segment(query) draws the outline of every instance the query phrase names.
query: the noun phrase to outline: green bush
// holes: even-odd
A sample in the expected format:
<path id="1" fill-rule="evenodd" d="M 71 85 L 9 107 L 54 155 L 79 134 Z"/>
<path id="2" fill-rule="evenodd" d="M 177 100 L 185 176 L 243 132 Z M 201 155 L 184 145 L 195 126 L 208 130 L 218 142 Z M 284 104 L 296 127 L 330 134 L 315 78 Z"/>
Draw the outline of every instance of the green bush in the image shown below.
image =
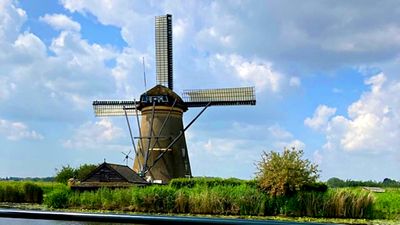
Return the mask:
<path id="1" fill-rule="evenodd" d="M 47 207 L 52 208 L 58 209 L 61 208 L 66 208 L 69 206 L 70 190 L 66 189 L 56 189 L 46 195 L 44 199 L 44 202 Z"/>
<path id="2" fill-rule="evenodd" d="M 317 165 L 312 163 L 307 159 L 302 159 L 304 153 L 302 150 L 298 150 L 294 148 L 290 149 L 285 148 L 282 153 L 272 151 L 270 152 L 263 152 L 262 159 L 258 164 L 257 179 L 260 187 L 272 196 L 291 195 L 302 190 L 303 186 L 314 183 L 318 177 L 318 172 Z"/>
<path id="3" fill-rule="evenodd" d="M 314 182 L 312 183 L 308 183 L 303 185 L 301 189 L 301 191 L 310 192 L 310 191 L 321 192 L 326 192 L 328 190 L 328 186 L 325 183 L 321 182 Z"/>
<path id="4" fill-rule="evenodd" d="M 71 178 L 76 178 L 80 180 L 81 180 L 85 178 L 99 165 L 89 164 L 83 164 L 76 168 L 72 168 L 70 165 L 64 166 L 63 165 L 61 169 L 56 169 L 56 173 L 55 180 L 56 181 L 60 183 L 67 184 L 68 180 Z"/>

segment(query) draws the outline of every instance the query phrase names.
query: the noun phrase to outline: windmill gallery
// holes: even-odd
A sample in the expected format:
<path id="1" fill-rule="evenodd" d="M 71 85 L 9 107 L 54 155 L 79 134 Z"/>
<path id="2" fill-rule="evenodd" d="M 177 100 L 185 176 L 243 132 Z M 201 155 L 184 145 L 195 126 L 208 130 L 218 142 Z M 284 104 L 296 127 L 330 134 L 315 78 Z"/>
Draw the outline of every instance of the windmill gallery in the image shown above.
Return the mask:
<path id="1" fill-rule="evenodd" d="M 181 97 L 173 91 L 172 16 L 168 14 L 155 17 L 156 76 L 157 85 L 143 93 L 138 100 L 98 101 L 93 101 L 93 108 L 96 116 L 100 117 L 113 116 L 120 116 L 125 117 L 128 126 L 135 157 L 133 168 L 128 171 L 126 166 L 104 163 L 94 170 L 82 183 L 98 182 L 107 183 L 118 181 L 129 181 L 128 177 L 136 177 L 136 181 L 142 184 L 143 182 L 166 183 L 173 178 L 186 177 L 192 176 L 188 151 L 185 138 L 185 132 L 208 107 L 213 106 L 252 105 L 256 104 L 254 87 L 184 90 Z M 201 111 L 185 126 L 182 119 L 183 113 L 193 107 L 202 107 Z M 135 118 L 139 135 L 134 137 L 131 129 L 130 116 Z M 127 153 L 126 159 L 131 157 Z"/>

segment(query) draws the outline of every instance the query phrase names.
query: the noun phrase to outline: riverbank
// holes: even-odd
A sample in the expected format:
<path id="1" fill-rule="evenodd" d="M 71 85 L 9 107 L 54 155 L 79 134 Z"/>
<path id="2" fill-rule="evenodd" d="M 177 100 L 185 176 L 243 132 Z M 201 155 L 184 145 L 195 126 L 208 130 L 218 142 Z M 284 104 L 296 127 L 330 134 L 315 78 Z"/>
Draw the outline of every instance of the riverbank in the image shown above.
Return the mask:
<path id="1" fill-rule="evenodd" d="M 291 196 L 277 197 L 272 197 L 259 190 L 254 182 L 235 179 L 226 180 L 222 179 L 191 179 L 190 182 L 172 182 L 168 185 L 161 186 L 137 187 L 126 189 L 101 189 L 89 192 L 73 192 L 65 185 L 54 183 L 46 183 L 34 184 L 42 188 L 44 200 L 43 204 L 25 204 L 3 203 L 0 207 L 42 210 L 47 209 L 78 212 L 104 212 L 137 214 L 178 215 L 247 218 L 274 219 L 292 221 L 306 221 L 355 224 L 376 224 L 382 224 L 379 219 L 384 219 L 385 223 L 396 224 L 400 217 L 400 190 L 395 188 L 388 188 L 385 193 L 374 193 L 358 188 L 332 188 L 325 191 L 303 191 Z M 14 183 L 0 183 L 0 196 L 9 196 L 6 190 L 19 196 L 16 200 L 33 199 L 20 197 L 32 190 L 22 187 L 29 186 L 24 183 L 12 182 Z"/>
<path id="2" fill-rule="evenodd" d="M 171 216 L 188 217 L 211 218 L 240 219 L 253 220 L 260 220 L 292 222 L 302 222 L 321 223 L 344 224 L 374 225 L 380 225 L 384 224 L 391 225 L 395 225 L 400 224 L 399 220 L 379 220 L 375 219 L 371 220 L 365 219 L 355 219 L 333 218 L 324 218 L 302 217 L 271 216 L 232 216 L 223 215 L 191 214 L 159 213 L 145 214 L 137 212 L 130 212 L 114 210 L 94 210 L 72 209 L 74 208 L 59 210 L 49 208 L 44 205 L 37 204 L 21 203 L 0 203 L 0 209 L 4 208 L 5 209 L 32 210 L 48 210 L 56 212 L 63 212 L 86 213 L 99 213 L 110 214 L 133 215 L 139 215 L 162 216 Z"/>

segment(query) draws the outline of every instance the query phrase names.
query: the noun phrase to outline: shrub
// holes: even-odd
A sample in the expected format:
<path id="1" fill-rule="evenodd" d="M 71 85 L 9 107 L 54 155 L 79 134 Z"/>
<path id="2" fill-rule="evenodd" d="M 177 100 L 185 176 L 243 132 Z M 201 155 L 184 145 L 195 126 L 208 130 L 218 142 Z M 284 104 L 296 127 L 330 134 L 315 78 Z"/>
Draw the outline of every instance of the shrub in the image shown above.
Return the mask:
<path id="1" fill-rule="evenodd" d="M 76 178 L 80 180 L 84 179 L 87 176 L 96 168 L 97 168 L 97 165 L 91 164 L 83 164 L 78 168 L 73 168 L 69 165 L 65 166 L 61 166 L 63 167 L 59 170 L 56 169 L 57 172 L 55 177 L 55 181 L 60 183 L 67 184 L 67 183 L 70 178 Z"/>
<path id="2" fill-rule="evenodd" d="M 58 209 L 61 208 L 67 208 L 69 200 L 70 192 L 68 189 L 56 189 L 54 190 L 45 196 L 44 201 L 45 205 L 47 205 L 47 207 L 52 208 Z"/>
<path id="3" fill-rule="evenodd" d="M 303 150 L 296 150 L 295 148 L 289 149 L 285 148 L 282 154 L 272 151 L 268 153 L 264 152 L 262 156 L 262 160 L 258 163 L 258 172 L 255 174 L 261 188 L 272 196 L 289 195 L 301 190 L 304 186 L 315 182 L 318 177 L 317 171 L 318 173 L 317 165 L 313 164 L 308 159 L 302 159 L 303 154 Z"/>
<path id="4" fill-rule="evenodd" d="M 303 191 L 308 192 L 312 191 L 319 192 L 326 192 L 328 190 L 328 186 L 324 183 L 320 182 L 315 182 L 313 183 L 308 183 L 303 185 L 301 189 Z"/>
<path id="5" fill-rule="evenodd" d="M 83 164 L 78 167 L 80 168 L 75 169 L 76 178 L 80 180 L 82 180 L 88 176 L 93 170 L 97 168 L 98 165 L 90 164 Z"/>
<path id="6" fill-rule="evenodd" d="M 66 166 L 62 166 L 61 170 L 58 171 L 55 177 L 55 181 L 60 183 L 67 184 L 68 180 L 71 178 L 72 178 L 76 177 L 76 173 L 74 169 L 68 165 Z"/>

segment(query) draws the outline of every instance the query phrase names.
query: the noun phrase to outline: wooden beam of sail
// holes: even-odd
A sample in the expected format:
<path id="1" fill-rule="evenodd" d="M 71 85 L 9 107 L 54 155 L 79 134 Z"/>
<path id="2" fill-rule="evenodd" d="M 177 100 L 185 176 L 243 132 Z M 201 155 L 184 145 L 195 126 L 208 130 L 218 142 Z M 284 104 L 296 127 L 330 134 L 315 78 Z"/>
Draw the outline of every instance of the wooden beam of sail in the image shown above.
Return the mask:
<path id="1" fill-rule="evenodd" d="M 136 112 L 141 113 L 135 109 L 138 107 L 139 103 L 138 101 L 94 101 L 93 103 L 93 107 L 95 114 L 97 117 L 110 116 L 125 116 L 125 110 L 127 114 L 127 115 L 131 116 L 132 115 L 136 115 Z"/>
<path id="2" fill-rule="evenodd" d="M 156 58 L 156 79 L 157 83 L 167 87 L 173 91 L 173 58 L 172 47 L 173 49 L 172 43 L 173 39 L 172 38 L 172 15 L 168 14 L 164 16 L 157 16 L 155 19 L 155 36 Z"/>
<path id="3" fill-rule="evenodd" d="M 255 105 L 256 103 L 255 95 L 255 91 L 254 87 L 241 87 L 237 88 L 230 88 L 208 89 L 204 89 L 184 90 L 182 95 L 184 100 L 187 107 L 203 107 L 209 103 L 210 103 L 210 106 L 238 105 Z"/>

